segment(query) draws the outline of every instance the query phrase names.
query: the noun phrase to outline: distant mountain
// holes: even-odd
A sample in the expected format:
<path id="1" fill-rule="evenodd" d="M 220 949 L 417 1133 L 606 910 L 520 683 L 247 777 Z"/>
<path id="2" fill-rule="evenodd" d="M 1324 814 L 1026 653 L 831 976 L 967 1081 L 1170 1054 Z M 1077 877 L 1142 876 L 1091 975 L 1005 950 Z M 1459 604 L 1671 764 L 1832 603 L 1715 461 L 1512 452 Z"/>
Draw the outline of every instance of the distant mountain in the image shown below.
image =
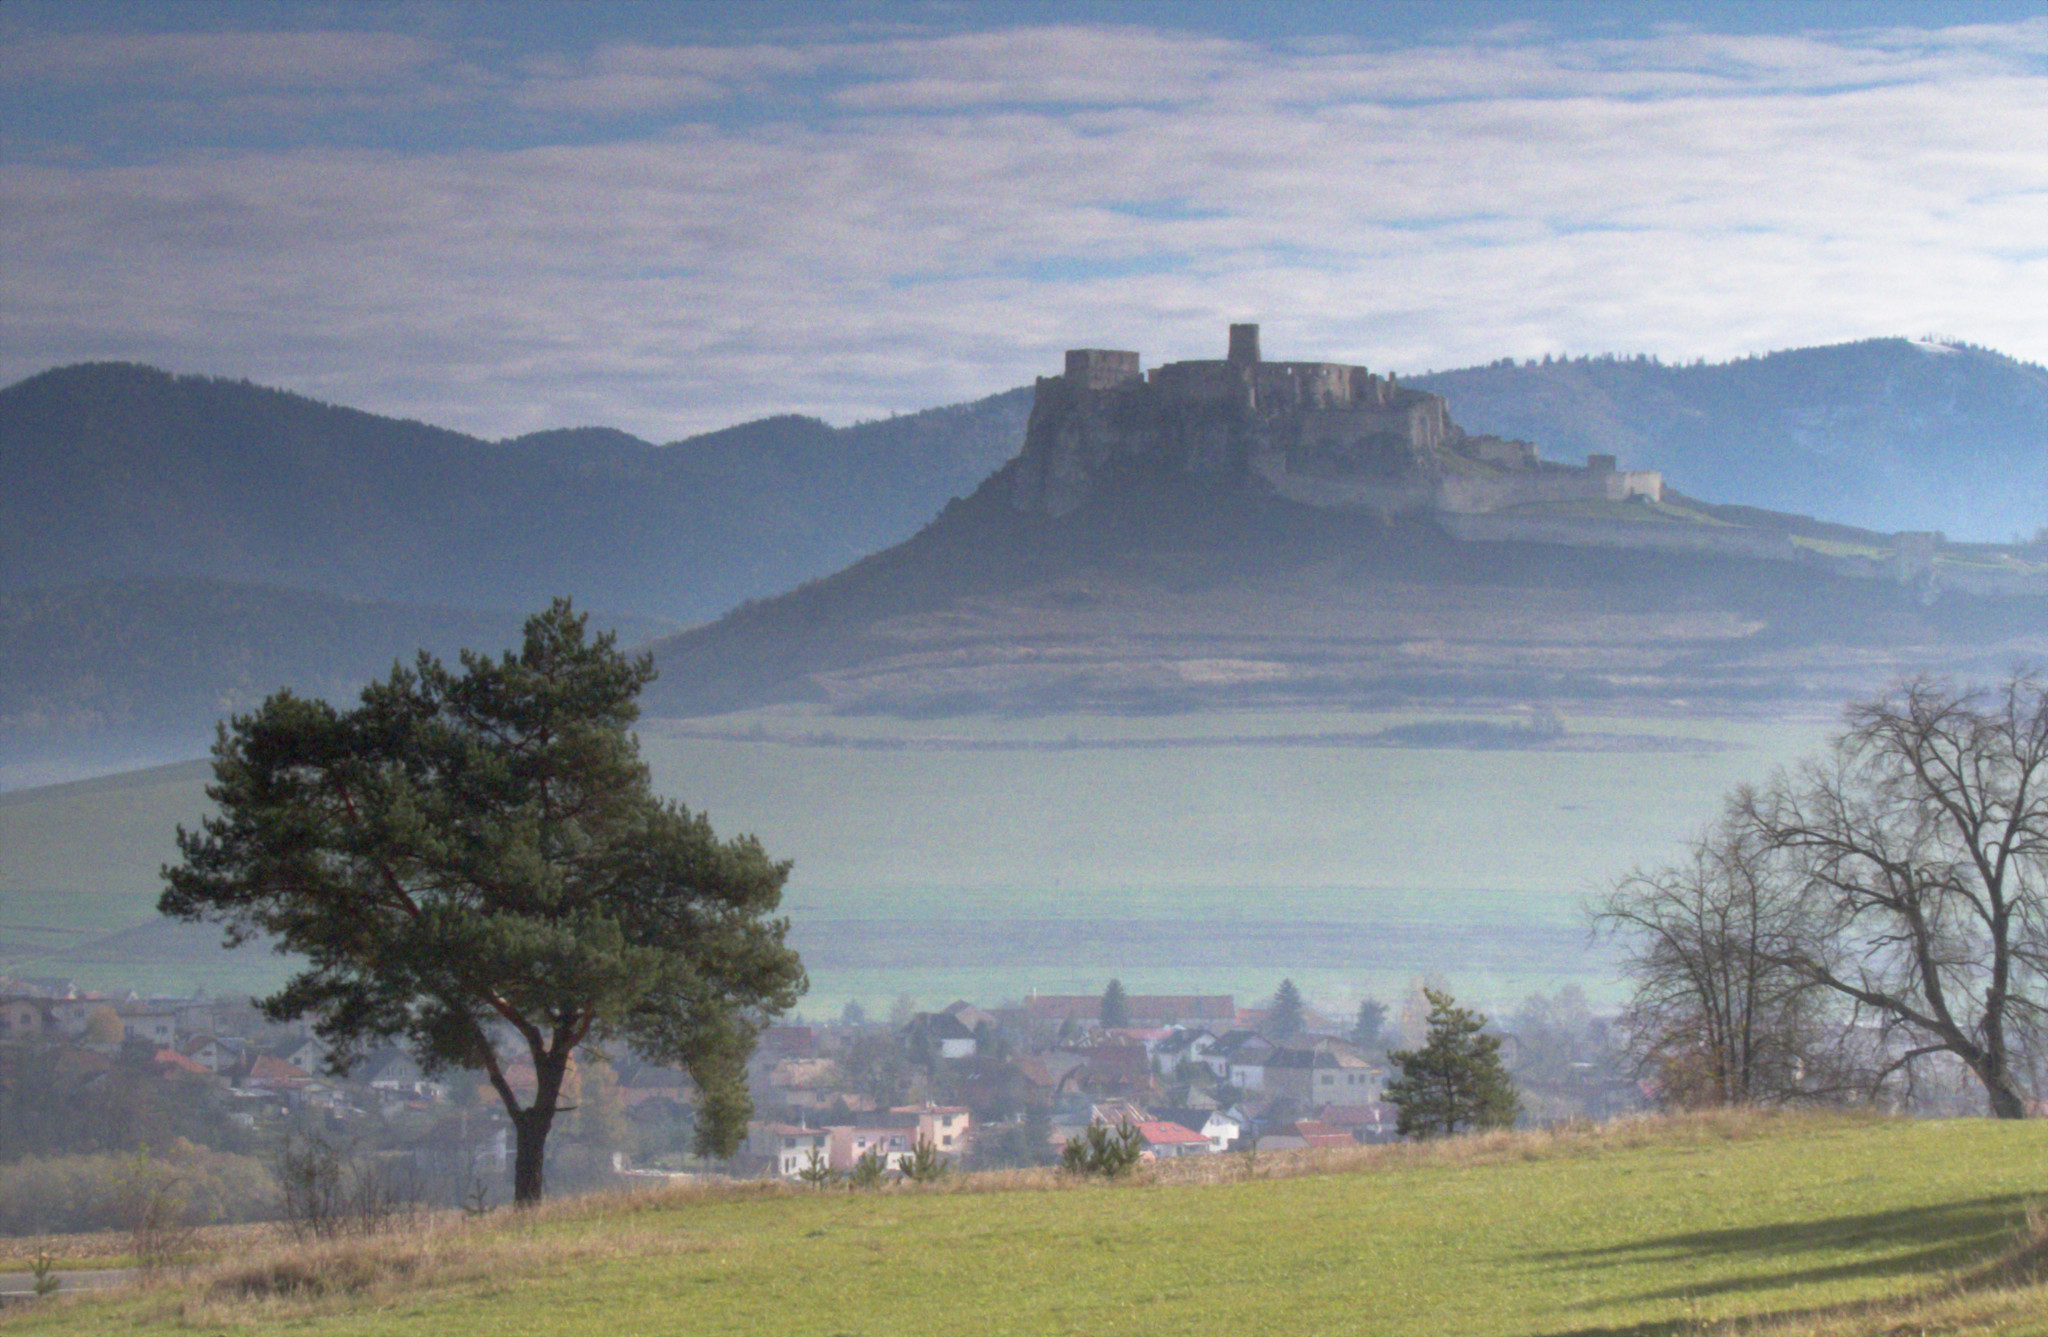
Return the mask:
<path id="1" fill-rule="evenodd" d="M 800 417 L 777 417 L 659 447 L 602 427 L 551 431 L 498 444 L 229 380 L 175 375 L 134 365 L 94 364 L 56 369 L 0 390 L 0 586 L 53 586 L 86 579 L 172 575 L 311 590 L 340 596 L 473 608 L 530 609 L 561 593 L 586 605 L 687 622 L 711 616 L 747 598 L 790 586 L 901 538 L 1015 452 L 1028 397 L 1022 392 L 843 429 Z"/>
<path id="2" fill-rule="evenodd" d="M 665 641 L 651 709 L 697 712 L 804 697 L 852 710 L 1170 709 L 1241 700 L 1389 701 L 1414 696 L 1624 692 L 1733 698 L 1829 692 L 1909 664 L 1982 664 L 2017 648 L 2041 656 L 2042 610 L 1901 603 L 1897 591 L 1738 562 L 1452 542 L 1434 528 L 1309 514 L 1276 500 L 1156 490 L 1049 522 L 1001 506 L 1032 403 L 1030 389 L 848 428 L 780 415 L 661 446 L 603 426 L 557 429 L 496 443 L 233 381 L 95 363 L 46 372 L 0 391 L 0 762 L 32 750 L 146 738 L 203 741 L 218 714 L 287 682 L 313 693 L 343 692 L 416 646 L 505 645 L 523 613 L 562 592 L 643 634 L 737 610 L 715 625 Z M 1656 469 L 1708 518 L 1746 525 L 1759 506 L 1860 525 L 2002 539 L 2048 526 L 2048 371 L 1979 350 L 1880 340 L 1691 368 L 1612 358 L 1482 367 L 1418 378 L 1468 430 L 1530 439 L 1552 460 L 1597 452 Z M 1820 524 L 1800 531 L 1819 543 L 1861 541 Z"/>
<path id="3" fill-rule="evenodd" d="M 307 592 L 187 578 L 95 580 L 57 588 L 0 591 L 0 758 L 13 763 L 111 750 L 123 758 L 173 758 L 201 753 L 210 742 L 214 720 L 288 686 L 300 695 L 346 699 L 397 661 L 410 663 L 420 648 L 450 660 L 463 648 L 491 651 L 518 645 L 524 615 L 355 600 Z M 675 626 L 600 614 L 592 622 L 635 645 Z"/>
<path id="4" fill-rule="evenodd" d="M 1657 469 L 1687 494 L 1716 501 L 1801 513 L 1884 531 L 1939 530 L 1954 538 L 1998 542 L 2048 527 L 2048 370 L 1981 349 L 1892 338 L 1781 352 L 1719 364 L 1670 367 L 1642 358 L 1597 357 L 1534 364 L 1511 362 L 1412 378 L 1409 384 L 1443 395 L 1465 429 L 1531 440 L 1550 458 L 1569 459 L 1590 453 L 1617 454 L 1627 467 Z"/>

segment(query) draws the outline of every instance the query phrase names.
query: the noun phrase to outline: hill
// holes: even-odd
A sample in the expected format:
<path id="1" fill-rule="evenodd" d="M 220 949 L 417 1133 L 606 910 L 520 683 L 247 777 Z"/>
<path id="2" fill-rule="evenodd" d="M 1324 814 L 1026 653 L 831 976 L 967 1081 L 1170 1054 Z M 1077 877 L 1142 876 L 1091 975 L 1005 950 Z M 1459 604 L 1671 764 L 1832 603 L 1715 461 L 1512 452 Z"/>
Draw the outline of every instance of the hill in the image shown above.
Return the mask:
<path id="1" fill-rule="evenodd" d="M 1425 517 L 1380 518 L 1158 478 L 1054 518 L 1017 511 L 1001 474 L 904 543 L 779 598 L 745 606 L 717 622 L 655 643 L 661 677 L 648 691 L 653 713 L 706 714 L 780 701 L 815 701 L 841 713 L 960 714 L 1087 710 L 1153 712 L 1250 705 L 1384 708 L 1408 703 L 1681 702 L 1716 709 L 1788 702 L 1837 703 L 1907 671 L 1998 673 L 2016 656 L 2048 655 L 2048 600 L 1948 598 L 1923 603 L 1893 583 L 1846 579 L 1813 567 L 1732 557 L 1521 542 L 1458 542 Z"/>
<path id="2" fill-rule="evenodd" d="M 1416 377 L 1408 383 L 1444 395 L 1468 429 L 1531 440 L 1554 458 L 1613 453 L 1635 468 L 1662 470 L 1693 496 L 1811 515 L 1881 531 L 1940 530 L 1955 538 L 2000 542 L 2048 528 L 2048 370 L 1979 348 L 1889 338 L 1779 352 L 1719 364 L 1665 365 L 1642 358 L 1595 357 L 1495 364 Z"/>
<path id="3" fill-rule="evenodd" d="M 562 428 L 495 443 L 228 380 L 97 363 L 54 370 L 0 390 L 0 610 L 11 633 L 0 674 L 0 784 L 188 751 L 222 710 L 287 680 L 315 692 L 346 689 L 413 643 L 501 645 L 518 612 L 566 591 L 610 622 L 651 633 L 852 568 L 667 646 L 657 708 L 692 712 L 799 698 L 855 710 L 1177 709 L 1228 702 L 1382 703 L 1431 696 L 1827 697 L 1908 667 L 1963 668 L 2038 650 L 2019 615 L 1947 606 L 1912 611 L 1800 571 L 1783 581 L 1724 561 L 1556 554 L 1543 542 L 1462 550 L 1434 532 L 1340 525 L 1274 504 L 1146 501 L 1121 519 L 1093 511 L 1030 528 L 979 499 L 931 518 L 1013 459 L 1024 436 L 1030 390 L 844 429 L 783 415 L 661 446 L 606 427 Z M 1851 562 L 1889 560 L 1871 526 L 2004 535 L 2048 521 L 2048 400 L 2043 371 L 1981 350 L 1878 340 L 1693 368 L 1614 358 L 1466 369 L 1412 382 L 1442 392 L 1471 431 L 1531 438 L 1553 457 L 1585 450 L 1668 471 L 1672 484 L 1662 532 L 1754 529 Z M 1552 512 L 1486 521 L 1533 537 L 1586 517 Z M 916 543 L 861 561 L 931 521 Z M 1865 527 L 1802 521 L 1773 505 Z"/>
<path id="4" fill-rule="evenodd" d="M 369 600 L 195 578 L 99 578 L 57 588 L 0 589 L 0 773 L 11 787 L 37 778 L 39 768 L 73 769 L 202 754 L 211 743 L 214 721 L 287 686 L 301 695 L 344 699 L 397 662 L 410 663 L 421 648 L 451 661 L 464 648 L 492 652 L 518 645 L 524 615 Z M 596 620 L 633 644 L 676 629 L 672 623 L 597 613 Z"/>
<path id="5" fill-rule="evenodd" d="M 1024 408 L 1017 394 L 841 429 L 798 417 L 774 418 L 658 447 L 607 429 L 571 429 L 493 443 L 416 422 L 402 422 L 240 382 L 114 363 L 57 368 L 0 390 L 0 580 L 14 588 L 150 575 L 305 589 L 345 597 L 478 609 L 531 609 L 564 592 L 588 606 L 680 622 L 704 619 L 750 596 L 793 585 L 900 538 L 1013 454 Z"/>
<path id="6" fill-rule="evenodd" d="M 1075 710 L 1185 710 L 1220 704 L 1385 706 L 1424 699 L 1493 702 L 1621 697 L 1725 702 L 1850 695 L 1899 672 L 1980 669 L 2048 646 L 2048 549 L 1952 544 L 1933 536 L 1883 533 L 1761 508 L 1696 502 L 1654 470 L 1623 469 L 1599 451 L 1582 466 L 1545 459 L 1529 442 L 1465 429 L 1443 397 L 1354 365 L 1264 359 L 1257 324 L 1230 326 L 1227 357 L 1144 366 L 1135 350 L 1069 349 L 1063 374 L 1038 380 L 1025 439 L 1017 458 L 910 540 L 832 577 L 661 644 L 657 707 L 693 714 L 785 700 L 820 700 L 836 711 L 911 714 Z"/>
<path id="7" fill-rule="evenodd" d="M 1259 1179 L 1234 1155 L 1163 1164 L 1129 1187 L 1078 1186 L 1041 1171 L 965 1177 L 934 1189 L 828 1193 L 761 1185 L 588 1200 L 321 1246 L 262 1246 L 245 1229 L 223 1238 L 216 1259 L 169 1285 L 37 1308 L 16 1319 L 22 1332 L 297 1331 L 442 1333 L 676 1331 L 709 1334 L 1157 1334 L 1225 1331 L 1507 1337 L 1511 1334 L 1821 1334 L 2046 1332 L 2039 1240 L 2026 1255 L 2013 1249 L 2048 1131 L 2040 1122 L 1884 1122 L 1747 1113 L 1402 1147 L 1261 1156 Z"/>

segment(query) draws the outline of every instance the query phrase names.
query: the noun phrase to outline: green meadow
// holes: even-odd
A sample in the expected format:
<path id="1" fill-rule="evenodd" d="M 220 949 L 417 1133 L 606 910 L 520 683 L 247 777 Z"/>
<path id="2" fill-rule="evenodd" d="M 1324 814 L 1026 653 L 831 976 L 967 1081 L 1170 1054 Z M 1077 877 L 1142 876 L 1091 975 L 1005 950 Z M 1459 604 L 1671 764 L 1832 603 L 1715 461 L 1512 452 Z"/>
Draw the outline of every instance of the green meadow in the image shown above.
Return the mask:
<path id="1" fill-rule="evenodd" d="M 1562 745 L 1538 749 L 1387 746 L 1372 737 L 1431 717 L 1343 711 L 1210 712 L 1196 715 L 904 721 L 785 708 L 711 720 L 645 720 L 639 734 L 660 789 L 795 863 L 787 905 L 814 982 L 804 1010 L 823 1017 L 854 998 L 876 1011 L 904 993 L 925 1004 L 1099 989 L 1114 974 L 1136 991 L 1266 994 L 1286 975 L 1334 1009 L 1370 992 L 1392 997 L 1426 973 L 1493 1007 L 1573 981 L 1600 995 L 1608 967 L 1581 929 L 1579 902 L 1634 863 L 1666 857 L 1732 786 L 1819 746 L 1827 720 L 1571 716 Z M 282 963 L 262 952 L 219 953 L 210 932 L 152 923 L 159 865 L 173 857 L 172 830 L 204 813 L 205 764 L 189 763 L 0 797 L 0 971 L 219 992 L 260 988 L 278 978 Z"/>
<path id="2" fill-rule="evenodd" d="M 1983 1325 L 1906 1326 L 1904 1298 L 1923 1294 L 2010 1245 L 2030 1203 L 2048 1193 L 2048 1123 L 1920 1122 L 1740 1114 L 1266 1159 L 1254 1180 L 1239 1156 L 1159 1168 L 1147 1183 L 1077 1187 L 1048 1171 L 966 1178 L 947 1187 L 862 1194 L 763 1186 L 555 1204 L 523 1220 L 501 1212 L 481 1224 L 447 1223 L 394 1236 L 299 1249 L 244 1241 L 219 1261 L 123 1297 L 43 1306 L 16 1320 L 22 1333 L 457 1334 L 785 1334 L 789 1337 L 1260 1333 L 1483 1337 L 1490 1334 L 1707 1334 L 1726 1321 L 1805 1315 L 1800 1332 L 2048 1332 L 2043 1287 L 1969 1299 Z M 1881 1322 L 1859 1324 L 1848 1305 L 1888 1303 Z M 1812 1325 L 1816 1315 L 1847 1315 L 1850 1326 Z"/>

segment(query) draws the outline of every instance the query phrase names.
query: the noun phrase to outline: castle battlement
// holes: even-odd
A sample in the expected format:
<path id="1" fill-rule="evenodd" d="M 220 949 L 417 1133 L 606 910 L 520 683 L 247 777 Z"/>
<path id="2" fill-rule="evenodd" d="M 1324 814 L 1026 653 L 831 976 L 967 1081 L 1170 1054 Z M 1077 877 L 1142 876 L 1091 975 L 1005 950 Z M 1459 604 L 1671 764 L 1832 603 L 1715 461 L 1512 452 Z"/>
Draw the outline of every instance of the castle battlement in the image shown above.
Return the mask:
<path id="1" fill-rule="evenodd" d="M 1013 466 L 1012 499 L 1018 509 L 1055 516 L 1068 513 L 1120 479 L 1182 475 L 1321 507 L 1397 512 L 1487 513 L 1517 505 L 1579 500 L 1661 499 L 1661 478 L 1653 473 L 1620 471 L 1611 456 L 1593 456 L 1584 470 L 1542 463 L 1530 443 L 1464 433 L 1451 419 L 1444 399 L 1351 364 L 1263 360 L 1257 324 L 1233 324 L 1224 358 L 1176 361 L 1145 370 L 1138 351 L 1069 349 L 1063 376 L 1039 378 L 1023 450 Z"/>
<path id="2" fill-rule="evenodd" d="M 1269 362 L 1261 356 L 1259 325 L 1231 325 L 1225 358 L 1169 362 L 1146 371 L 1137 351 L 1103 349 L 1069 349 L 1063 376 L 1040 378 L 1012 495 L 1019 508 L 1059 516 L 1079 506 L 1100 487 L 1119 475 L 1170 472 L 1210 478 L 1227 485 L 1256 486 L 1317 504 L 1360 504 L 1360 488 L 1394 491 L 1380 501 L 1407 508 L 1426 498 L 1427 486 L 1417 495 L 1417 479 L 1431 474 L 1430 459 L 1450 441 L 1461 438 L 1439 396 L 1406 388 L 1361 366 L 1322 362 Z M 1332 501 L 1322 479 L 1344 495 Z"/>

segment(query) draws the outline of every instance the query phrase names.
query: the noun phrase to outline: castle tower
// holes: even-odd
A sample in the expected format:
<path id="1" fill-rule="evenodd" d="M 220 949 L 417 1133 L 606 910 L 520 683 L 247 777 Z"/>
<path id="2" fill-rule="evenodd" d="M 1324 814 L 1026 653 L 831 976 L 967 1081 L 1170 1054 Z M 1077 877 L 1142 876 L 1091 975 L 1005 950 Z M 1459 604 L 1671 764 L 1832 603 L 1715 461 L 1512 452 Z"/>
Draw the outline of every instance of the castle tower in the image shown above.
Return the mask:
<path id="1" fill-rule="evenodd" d="M 1228 361 L 1232 366 L 1255 365 L 1260 362 L 1259 324 L 1254 323 L 1230 325 Z"/>

